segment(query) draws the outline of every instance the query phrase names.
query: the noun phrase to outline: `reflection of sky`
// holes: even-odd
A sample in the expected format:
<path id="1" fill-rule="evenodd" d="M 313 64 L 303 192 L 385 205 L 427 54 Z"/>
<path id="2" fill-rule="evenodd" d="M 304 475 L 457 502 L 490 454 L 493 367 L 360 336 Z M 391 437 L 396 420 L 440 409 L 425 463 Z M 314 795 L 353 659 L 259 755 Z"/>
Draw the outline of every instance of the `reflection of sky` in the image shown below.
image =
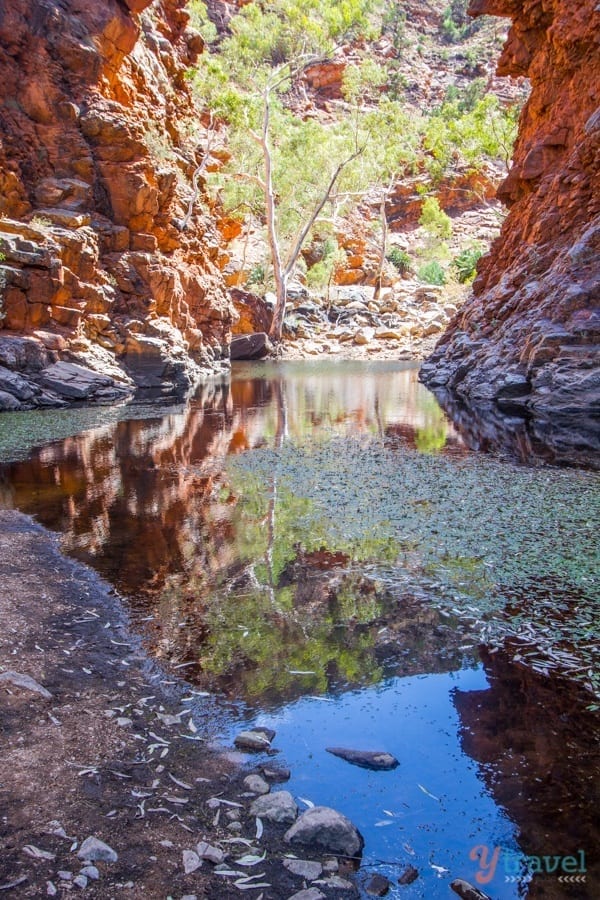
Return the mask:
<path id="1" fill-rule="evenodd" d="M 348 816 L 357 826 L 366 840 L 363 862 L 366 872 L 380 871 L 395 883 L 408 864 L 418 868 L 421 877 L 410 886 L 395 887 L 388 896 L 440 898 L 448 898 L 450 881 L 459 877 L 474 883 L 478 864 L 469 860 L 469 851 L 474 845 L 503 846 L 517 851 L 514 825 L 496 805 L 477 774 L 477 765 L 462 752 L 459 739 L 459 720 L 452 699 L 453 690 L 484 690 L 488 685 L 482 667 L 449 673 L 392 679 L 377 686 L 322 700 L 305 698 L 268 715 L 261 715 L 253 721 L 277 730 L 274 744 L 292 770 L 292 780 L 281 787 L 318 805 L 331 806 Z M 401 762 L 394 771 L 372 772 L 350 764 L 325 752 L 327 746 L 389 751 Z M 518 885 L 506 884 L 500 868 L 495 878 L 486 888 L 498 900 L 518 897 Z M 450 870 L 440 876 L 431 864 Z M 414 856 L 404 846 L 412 848 Z"/>

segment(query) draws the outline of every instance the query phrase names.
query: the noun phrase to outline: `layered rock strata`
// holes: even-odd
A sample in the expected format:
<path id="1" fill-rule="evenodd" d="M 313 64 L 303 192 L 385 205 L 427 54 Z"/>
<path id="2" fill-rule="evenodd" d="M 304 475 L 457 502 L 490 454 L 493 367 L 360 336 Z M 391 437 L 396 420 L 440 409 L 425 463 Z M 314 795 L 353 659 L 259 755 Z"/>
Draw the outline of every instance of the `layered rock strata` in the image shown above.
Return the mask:
<path id="1" fill-rule="evenodd" d="M 490 254 L 482 260 L 471 298 L 456 316 L 422 371 L 423 380 L 441 394 L 462 400 L 477 410 L 490 403 L 513 414 L 540 419 L 577 418 L 578 426 L 576 441 L 600 449 L 600 360 L 597 347 L 600 330 L 600 78 L 600 7 L 596 0 L 518 0 L 472 0 L 471 15 L 491 14 L 512 17 L 513 24 L 498 67 L 499 75 L 529 76 L 533 90 L 522 114 L 512 168 L 497 194 L 511 209 Z"/>
<path id="2" fill-rule="evenodd" d="M 8 339 L 19 360 L 34 355 L 38 372 L 62 359 L 93 368 L 132 388 L 148 388 L 161 393 L 185 389 L 203 372 L 222 366 L 227 358 L 233 310 L 223 289 L 218 265 L 219 237 L 202 204 L 202 183 L 194 190 L 194 174 L 202 162 L 205 133 L 192 104 L 184 74 L 204 47 L 201 35 L 189 29 L 185 0 L 107 0 L 99 4 L 89 0 L 17 0 L 0 6 L 0 79 L 3 85 L 0 143 L 0 346 Z M 30 383 L 31 396 L 17 398 L 19 407 L 53 402 L 53 395 L 27 365 L 10 366 L 11 352 L 3 352 L 2 365 L 17 370 Z"/>

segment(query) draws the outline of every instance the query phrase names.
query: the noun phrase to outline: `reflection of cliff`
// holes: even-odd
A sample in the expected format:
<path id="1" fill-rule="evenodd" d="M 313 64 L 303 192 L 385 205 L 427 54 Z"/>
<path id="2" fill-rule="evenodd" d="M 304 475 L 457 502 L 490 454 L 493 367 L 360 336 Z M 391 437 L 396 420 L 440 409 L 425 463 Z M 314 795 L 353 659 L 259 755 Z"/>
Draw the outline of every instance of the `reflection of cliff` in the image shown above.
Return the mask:
<path id="1" fill-rule="evenodd" d="M 486 691 L 455 692 L 454 701 L 462 722 L 462 744 L 466 753 L 481 764 L 481 773 L 496 801 L 504 807 L 520 829 L 520 844 L 525 855 L 568 855 L 584 849 L 589 866 L 586 884 L 575 887 L 572 893 L 552 875 L 539 876 L 529 887 L 528 897 L 561 898 L 567 896 L 594 898 L 600 895 L 600 866 L 594 856 L 600 843 L 600 823 L 592 811 L 599 809 L 600 761 L 598 719 L 586 711 L 575 686 L 538 676 L 530 670 L 512 663 L 501 653 L 484 655 L 484 663 L 491 686 Z"/>
<path id="2" fill-rule="evenodd" d="M 434 612 L 410 596 L 399 599 L 344 571 L 350 559 L 327 547 L 336 565 L 323 567 L 314 551 L 327 544 L 327 532 L 305 516 L 309 501 L 293 495 L 272 479 L 227 474 L 226 457 L 265 444 L 277 446 L 294 437 L 301 440 L 318 424 L 337 432 L 385 435 L 390 427 L 401 427 L 413 444 L 430 421 L 445 443 L 446 419 L 432 405 L 413 372 L 349 373 L 334 369 L 328 377 L 295 370 L 268 380 L 251 368 L 241 368 L 230 384 L 207 384 L 187 408 L 154 418 L 125 420 L 46 446 L 27 461 L 10 464 L 0 472 L 4 502 L 36 516 L 46 526 L 63 534 L 63 547 L 96 568 L 130 599 L 139 619 L 154 618 L 145 627 L 154 653 L 173 663 L 195 663 L 185 673 L 195 679 L 207 678 L 238 694 L 279 696 L 304 692 L 308 684 L 290 676 L 290 669 L 314 671 L 312 691 L 379 678 L 383 672 L 433 671 L 448 636 Z M 375 558 L 381 548 L 373 544 L 359 550 L 359 559 Z"/>

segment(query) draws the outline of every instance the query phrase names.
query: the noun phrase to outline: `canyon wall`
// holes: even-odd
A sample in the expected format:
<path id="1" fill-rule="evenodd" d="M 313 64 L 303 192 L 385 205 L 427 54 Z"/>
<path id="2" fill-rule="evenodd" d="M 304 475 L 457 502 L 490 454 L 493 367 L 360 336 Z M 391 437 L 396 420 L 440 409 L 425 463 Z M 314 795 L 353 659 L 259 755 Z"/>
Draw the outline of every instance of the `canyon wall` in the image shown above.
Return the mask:
<path id="1" fill-rule="evenodd" d="M 208 211 L 200 177 L 195 191 L 194 173 L 202 162 L 206 132 L 194 109 L 184 72 L 204 49 L 201 36 L 189 28 L 185 0 L 11 0 L 0 5 L 0 410 L 61 403 L 75 399 L 107 399 L 141 387 L 163 394 L 188 388 L 200 374 L 226 366 L 233 310 L 223 288 L 218 262 L 220 239 Z M 86 377 L 81 365 L 99 371 L 104 377 Z"/>
<path id="2" fill-rule="evenodd" d="M 528 76 L 533 91 L 522 113 L 512 168 L 497 192 L 510 211 L 489 255 L 481 261 L 471 298 L 455 318 L 422 369 L 422 378 L 450 406 L 457 403 L 474 412 L 485 408 L 538 423 L 546 430 L 556 431 L 557 423 L 571 421 L 572 426 L 560 427 L 559 442 L 600 447 L 600 361 L 598 351 L 600 324 L 600 4 L 591 0 L 472 0 L 470 14 L 508 16 L 513 22 L 498 68 L 499 75 Z"/>

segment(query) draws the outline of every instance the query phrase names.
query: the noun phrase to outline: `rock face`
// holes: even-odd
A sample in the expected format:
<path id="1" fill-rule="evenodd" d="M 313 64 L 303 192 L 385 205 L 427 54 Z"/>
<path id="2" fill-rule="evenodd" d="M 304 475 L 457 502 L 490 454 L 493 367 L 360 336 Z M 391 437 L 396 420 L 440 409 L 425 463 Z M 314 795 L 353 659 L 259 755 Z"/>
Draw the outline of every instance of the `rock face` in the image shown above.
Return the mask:
<path id="1" fill-rule="evenodd" d="M 81 363 L 132 385 L 164 393 L 188 387 L 201 371 L 219 367 L 226 358 L 233 311 L 224 292 L 217 261 L 219 238 L 214 226 L 193 201 L 192 177 L 203 157 L 204 134 L 183 75 L 204 47 L 201 36 L 189 29 L 185 0 L 165 0 L 150 7 L 149 0 L 107 0 L 101 4 L 86 0 L 15 0 L 0 7 L 0 78 L 2 82 L 0 176 L 0 344 L 6 335 L 30 335 L 52 358 Z M 36 398 L 17 398 L 19 406 L 34 406 Z"/>
<path id="2" fill-rule="evenodd" d="M 598 418 L 600 414 L 600 366 L 598 353 L 600 280 L 600 60 L 598 52 L 600 9 L 596 0 L 526 0 L 473 0 L 470 9 L 472 15 L 488 14 L 510 16 L 514 21 L 497 70 L 503 75 L 528 75 L 533 89 L 522 114 L 513 165 L 498 194 L 511 210 L 489 255 L 481 261 L 472 297 L 455 317 L 421 372 L 424 382 L 475 407 L 496 405 L 523 416 L 573 419 L 586 424 L 591 443 L 598 442 Z"/>

